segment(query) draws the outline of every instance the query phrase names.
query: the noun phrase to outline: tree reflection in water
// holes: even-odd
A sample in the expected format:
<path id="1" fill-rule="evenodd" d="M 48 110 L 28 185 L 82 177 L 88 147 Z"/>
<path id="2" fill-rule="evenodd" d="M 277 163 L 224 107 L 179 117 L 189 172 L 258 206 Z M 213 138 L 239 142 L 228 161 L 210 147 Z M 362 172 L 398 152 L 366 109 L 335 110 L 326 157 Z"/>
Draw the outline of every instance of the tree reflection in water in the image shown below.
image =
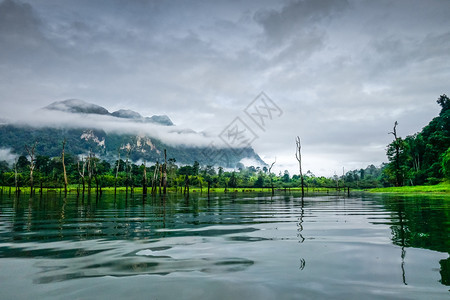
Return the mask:
<path id="1" fill-rule="evenodd" d="M 450 240 L 448 239 L 449 233 L 450 216 L 447 214 L 450 208 L 450 204 L 447 199 L 434 199 L 429 197 L 413 196 L 415 197 L 385 196 L 384 199 L 385 204 L 393 213 L 393 218 L 390 223 L 391 227 L 393 243 L 401 247 L 401 257 L 402 261 L 401 265 L 403 277 L 403 282 L 406 286 L 405 262 L 406 248 L 410 247 L 427 249 L 446 253 L 450 253 Z M 450 285 L 450 258 L 439 261 L 440 267 L 441 283 L 444 285 Z M 408 201 L 408 205 L 404 204 Z"/>

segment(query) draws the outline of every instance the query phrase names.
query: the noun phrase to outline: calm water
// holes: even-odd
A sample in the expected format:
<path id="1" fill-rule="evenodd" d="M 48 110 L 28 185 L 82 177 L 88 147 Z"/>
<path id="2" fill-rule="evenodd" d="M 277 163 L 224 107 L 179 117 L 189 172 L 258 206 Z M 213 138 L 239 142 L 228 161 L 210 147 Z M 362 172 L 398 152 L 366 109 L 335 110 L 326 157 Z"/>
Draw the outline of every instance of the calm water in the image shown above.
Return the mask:
<path id="1" fill-rule="evenodd" d="M 172 195 L 165 199 L 149 197 L 145 202 L 139 197 L 120 197 L 106 196 L 81 200 L 71 196 L 66 199 L 57 196 L 13 199 L 4 194 L 0 199 L 0 299 L 237 299 L 381 299 L 450 299 L 450 197 L 395 197 L 361 194 L 349 198 L 337 195 L 305 197 L 303 201 L 298 195 L 282 194 L 274 197 L 241 193 L 210 197 L 191 194 L 189 199 Z"/>

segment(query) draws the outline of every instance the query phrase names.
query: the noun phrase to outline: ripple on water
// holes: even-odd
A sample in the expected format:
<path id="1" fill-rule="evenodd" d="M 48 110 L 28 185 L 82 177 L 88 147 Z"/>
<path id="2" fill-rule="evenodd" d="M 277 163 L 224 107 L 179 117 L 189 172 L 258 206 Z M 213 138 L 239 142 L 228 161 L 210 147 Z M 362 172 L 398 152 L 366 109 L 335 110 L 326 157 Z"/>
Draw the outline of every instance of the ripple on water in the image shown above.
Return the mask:
<path id="1" fill-rule="evenodd" d="M 426 198 L 403 201 L 373 195 L 347 198 L 333 195 L 301 198 L 289 194 L 273 197 L 229 194 L 208 199 L 193 195 L 188 199 L 171 196 L 166 199 L 116 199 L 106 196 L 94 201 L 82 201 L 69 197 L 65 199 L 43 199 L 39 201 L 4 199 L 0 203 L 0 264 L 9 266 L 8 272 L 2 272 L 2 294 L 15 295 L 19 286 L 41 293 L 47 289 L 57 296 L 66 287 L 65 293 L 88 283 L 89 287 L 102 286 L 94 292 L 96 297 L 117 293 L 125 288 L 123 283 L 133 283 L 133 289 L 140 290 L 151 282 L 159 282 L 151 287 L 163 298 L 173 294 L 173 286 L 163 283 L 174 279 L 180 289 L 192 291 L 192 283 L 210 295 L 216 295 L 212 282 L 222 284 L 222 299 L 238 290 L 250 290 L 257 286 L 262 287 L 270 299 L 281 295 L 292 298 L 313 291 L 331 297 L 361 298 L 368 295 L 375 299 L 380 293 L 397 298 L 422 298 L 429 295 L 448 296 L 448 254 L 450 250 L 448 242 L 449 225 L 448 202 Z M 44 285 L 30 285 L 29 278 L 35 283 Z M 326 288 L 332 286 L 338 293 Z M 19 264 L 23 269 L 15 271 Z"/>

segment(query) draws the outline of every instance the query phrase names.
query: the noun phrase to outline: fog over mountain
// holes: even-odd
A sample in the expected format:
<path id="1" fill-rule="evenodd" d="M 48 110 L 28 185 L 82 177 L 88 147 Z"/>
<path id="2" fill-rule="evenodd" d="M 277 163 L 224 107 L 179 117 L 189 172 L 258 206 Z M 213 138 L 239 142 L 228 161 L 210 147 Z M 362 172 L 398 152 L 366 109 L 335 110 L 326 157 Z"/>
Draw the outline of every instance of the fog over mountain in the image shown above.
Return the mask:
<path id="1" fill-rule="evenodd" d="M 73 113 L 89 114 L 100 115 L 106 115 L 115 117 L 119 118 L 130 119 L 137 122 L 146 122 L 169 126 L 173 125 L 173 124 L 169 117 L 165 115 L 154 116 L 148 117 L 143 117 L 137 112 L 133 111 L 129 109 L 120 109 L 111 113 L 105 108 L 101 106 L 91 103 L 86 102 L 82 100 L 76 99 L 70 99 L 66 100 L 53 102 L 42 109 L 50 110 Z"/>
<path id="2" fill-rule="evenodd" d="M 88 103 L 82 100 L 74 99 L 67 100 L 54 102 L 45 107 L 44 109 L 51 110 L 63 111 L 73 113 L 83 113 L 94 114 L 107 115 L 109 114 L 108 110 L 98 105 L 92 104 L 93 103 Z"/>
<path id="3" fill-rule="evenodd" d="M 116 160 L 118 156 L 118 151 L 127 153 L 133 161 L 144 161 L 151 162 L 162 161 L 164 150 L 180 164 L 192 164 L 196 161 L 203 165 L 212 165 L 235 169 L 239 164 L 261 166 L 266 165 L 248 144 L 240 148 L 229 148 L 218 140 L 213 144 L 214 138 L 205 133 L 198 133 L 191 129 L 176 127 L 167 115 L 144 117 L 137 112 L 127 109 L 123 109 L 110 113 L 105 107 L 79 100 L 70 99 L 54 102 L 37 111 L 33 116 L 25 115 L 20 119 L 13 120 L 0 125 L 0 160 L 11 162 L 20 155 L 25 155 L 25 145 L 37 142 L 37 152 L 41 155 L 53 157 L 60 155 L 62 141 L 67 140 L 66 152 L 77 155 L 84 155 L 92 150 L 97 156 L 110 161 Z M 215 153 L 216 149 L 220 154 Z"/>
<path id="4" fill-rule="evenodd" d="M 189 128 L 175 126 L 170 118 L 166 115 L 154 115 L 150 117 L 144 117 L 138 112 L 124 108 L 118 110 L 110 113 L 108 109 L 102 106 L 82 100 L 76 99 L 67 99 L 69 100 L 56 101 L 30 114 L 15 118 L 6 123 L 21 124 L 33 127 L 74 128 L 89 128 L 102 130 L 119 134 L 135 134 L 148 135 L 154 138 L 158 138 L 171 145 L 194 146 L 204 147 L 211 143 L 214 136 L 204 132 L 197 132 Z"/>

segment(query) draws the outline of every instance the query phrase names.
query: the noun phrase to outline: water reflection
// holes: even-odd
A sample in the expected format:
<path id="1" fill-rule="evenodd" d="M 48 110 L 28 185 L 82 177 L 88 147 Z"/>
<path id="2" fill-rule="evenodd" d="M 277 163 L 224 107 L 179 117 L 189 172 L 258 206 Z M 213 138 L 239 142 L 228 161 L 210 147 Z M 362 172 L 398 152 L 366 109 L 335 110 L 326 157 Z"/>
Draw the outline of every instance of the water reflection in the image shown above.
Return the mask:
<path id="1" fill-rule="evenodd" d="M 233 283 L 254 279 L 263 284 L 298 289 L 300 284 L 316 286 L 321 292 L 325 284 L 347 286 L 383 287 L 395 280 L 402 288 L 417 289 L 417 270 L 421 270 L 414 260 L 414 248 L 430 249 L 442 253 L 449 253 L 449 204 L 438 199 L 398 198 L 365 195 L 347 198 L 332 195 L 302 198 L 297 194 L 284 193 L 273 197 L 263 194 L 234 193 L 202 196 L 192 193 L 164 197 L 108 195 L 79 197 L 51 195 L 32 198 L 0 198 L 0 261 L 30 261 L 34 273 L 30 276 L 35 283 L 70 282 L 83 278 L 126 277 L 138 275 L 152 275 L 152 279 L 170 274 L 188 279 L 200 275 L 201 279 L 226 277 L 230 272 Z M 449 285 L 449 260 L 432 258 L 440 268 L 430 272 L 440 276 L 442 285 Z"/>
<path id="2" fill-rule="evenodd" d="M 2 206 L 2 227 L 0 233 L 0 258 L 37 258 L 41 260 L 34 265 L 41 269 L 34 283 L 47 283 L 87 277 L 116 276 L 129 276 L 139 274 L 168 274 L 174 272 L 191 272 L 195 271 L 210 273 L 240 271 L 252 265 L 253 260 L 243 257 L 222 255 L 217 257 L 211 254 L 212 248 L 198 256 L 191 254 L 197 252 L 200 245 L 220 237 L 236 242 L 252 242 L 266 239 L 246 235 L 259 229 L 250 226 L 261 222 L 254 220 L 262 216 L 248 217 L 238 210 L 237 195 L 221 195 L 206 199 L 187 195 L 183 197 L 164 197 L 134 198 L 104 197 L 69 198 L 49 197 L 30 199 L 17 198 L 12 201 L 13 211 L 8 212 L 8 206 Z M 135 242 L 161 245 L 137 250 Z M 175 250 L 190 253 L 190 257 L 178 257 L 172 253 Z"/>
<path id="3" fill-rule="evenodd" d="M 393 243 L 401 247 L 401 266 L 404 284 L 407 284 L 406 280 L 405 265 L 406 249 L 410 247 L 417 248 L 423 248 L 450 254 L 450 225 L 450 204 L 447 198 L 435 198 L 416 196 L 412 197 L 384 196 L 383 203 L 392 213 L 392 218 L 389 223 L 384 223 L 390 225 Z M 450 285 L 450 272 L 449 268 L 450 258 L 439 261 L 440 267 L 441 283 L 445 285 Z"/>

